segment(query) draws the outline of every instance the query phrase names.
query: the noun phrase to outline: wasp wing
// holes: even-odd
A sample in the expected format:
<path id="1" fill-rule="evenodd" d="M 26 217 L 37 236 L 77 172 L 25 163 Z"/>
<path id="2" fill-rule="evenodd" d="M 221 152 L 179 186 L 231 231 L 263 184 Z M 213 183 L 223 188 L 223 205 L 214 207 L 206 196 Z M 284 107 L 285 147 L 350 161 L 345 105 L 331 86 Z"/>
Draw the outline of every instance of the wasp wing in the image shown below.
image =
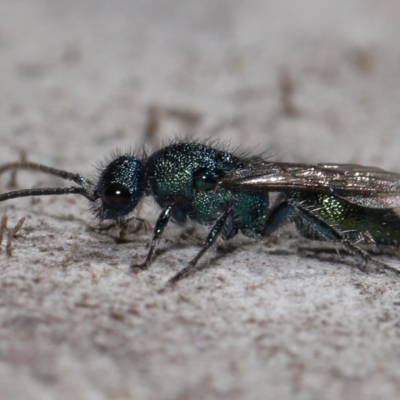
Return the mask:
<path id="1" fill-rule="evenodd" d="M 400 207 L 400 174 L 386 171 L 379 168 L 352 164 L 310 164 L 269 162 L 261 160 L 251 160 L 245 168 L 231 171 L 224 174 L 219 183 L 220 187 L 230 190 L 249 191 L 264 191 L 277 192 L 304 191 L 314 193 L 322 193 L 335 195 L 343 198 L 352 203 L 371 208 L 393 208 Z"/>

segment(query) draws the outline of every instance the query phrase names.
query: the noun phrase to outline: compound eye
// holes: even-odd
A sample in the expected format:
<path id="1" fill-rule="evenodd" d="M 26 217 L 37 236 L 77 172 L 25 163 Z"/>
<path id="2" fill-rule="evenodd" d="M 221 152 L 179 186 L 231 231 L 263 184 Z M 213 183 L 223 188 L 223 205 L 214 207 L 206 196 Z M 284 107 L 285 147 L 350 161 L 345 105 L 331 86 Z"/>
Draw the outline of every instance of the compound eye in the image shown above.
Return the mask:
<path id="1" fill-rule="evenodd" d="M 121 184 L 117 183 L 113 183 L 108 186 L 104 192 L 103 199 L 107 204 L 113 207 L 125 207 L 130 205 L 131 199 L 131 194 L 128 188 Z"/>

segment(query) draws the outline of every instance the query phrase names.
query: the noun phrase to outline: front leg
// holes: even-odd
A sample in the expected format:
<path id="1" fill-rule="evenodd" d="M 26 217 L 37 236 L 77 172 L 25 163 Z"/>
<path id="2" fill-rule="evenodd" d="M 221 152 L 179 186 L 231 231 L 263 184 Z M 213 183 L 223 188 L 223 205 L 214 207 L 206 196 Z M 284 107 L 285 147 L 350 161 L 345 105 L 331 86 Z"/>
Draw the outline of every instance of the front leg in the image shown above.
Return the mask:
<path id="1" fill-rule="evenodd" d="M 131 265 L 130 269 L 134 270 L 144 270 L 148 268 L 151 262 L 152 256 L 154 252 L 157 242 L 162 234 L 170 219 L 172 214 L 173 209 L 174 205 L 169 205 L 163 209 L 157 220 L 154 230 L 149 251 L 144 262 L 141 264 L 135 265 Z"/>

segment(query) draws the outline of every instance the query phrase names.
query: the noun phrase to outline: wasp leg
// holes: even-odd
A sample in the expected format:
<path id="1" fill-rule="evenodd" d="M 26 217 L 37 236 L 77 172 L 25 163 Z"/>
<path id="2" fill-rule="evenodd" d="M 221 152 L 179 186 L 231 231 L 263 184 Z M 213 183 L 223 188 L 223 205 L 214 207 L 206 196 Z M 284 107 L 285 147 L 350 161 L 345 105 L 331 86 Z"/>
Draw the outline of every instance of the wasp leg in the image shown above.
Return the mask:
<path id="1" fill-rule="evenodd" d="M 232 210 L 228 209 L 220 216 L 210 231 L 204 243 L 203 247 L 193 259 L 189 263 L 185 268 L 180 271 L 175 275 L 168 281 L 167 285 L 173 285 L 182 279 L 188 276 L 196 271 L 198 262 L 201 258 L 207 251 L 216 241 L 219 236 L 224 233 L 224 229 L 227 223 L 232 217 Z"/>
<path id="2" fill-rule="evenodd" d="M 152 256 L 154 252 L 157 242 L 162 234 L 170 219 L 172 214 L 173 205 L 169 205 L 163 209 L 157 220 L 154 230 L 149 251 L 144 262 L 141 264 L 135 265 L 131 265 L 131 270 L 144 270 L 148 268 L 151 262 Z"/>
<path id="3" fill-rule="evenodd" d="M 369 263 L 375 265 L 378 272 L 384 272 L 389 271 L 398 276 L 400 275 L 400 271 L 394 268 L 389 265 L 374 258 L 364 250 L 353 244 L 332 226 L 316 216 L 311 212 L 305 208 L 300 206 L 295 207 L 298 216 L 321 235 L 328 240 L 340 243 L 344 248 L 356 255 L 364 261 L 364 265 L 359 267 L 360 270 L 364 272 L 369 272 L 367 268 Z"/>
<path id="4" fill-rule="evenodd" d="M 337 229 L 320 218 L 308 209 L 298 204 L 293 205 L 288 201 L 283 201 L 273 208 L 264 227 L 263 236 L 267 237 L 282 226 L 289 221 L 296 223 L 296 219 L 301 221 L 302 225 L 306 225 L 309 230 L 304 230 L 297 226 L 298 232 L 308 238 L 311 230 L 315 232 L 317 236 L 329 241 L 340 243 L 343 247 L 357 256 L 364 261 L 364 265 L 358 268 L 364 272 L 368 272 L 367 265 L 374 264 L 379 272 L 389 271 L 399 276 L 400 271 L 374 258 L 364 250 L 360 248 L 353 243 L 341 233 Z"/>
<path id="5" fill-rule="evenodd" d="M 263 237 L 268 237 L 274 232 L 280 228 L 288 222 L 289 215 L 292 211 L 292 206 L 289 205 L 287 201 L 283 201 L 278 204 L 272 208 L 264 227 L 262 234 Z"/>

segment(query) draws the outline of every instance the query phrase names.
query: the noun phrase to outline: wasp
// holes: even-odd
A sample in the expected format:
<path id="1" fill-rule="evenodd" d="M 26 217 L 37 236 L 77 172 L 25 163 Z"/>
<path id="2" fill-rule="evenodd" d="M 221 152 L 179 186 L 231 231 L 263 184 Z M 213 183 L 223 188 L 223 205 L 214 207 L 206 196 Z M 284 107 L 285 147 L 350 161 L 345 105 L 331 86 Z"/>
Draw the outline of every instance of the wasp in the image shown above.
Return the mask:
<path id="1" fill-rule="evenodd" d="M 187 266 L 170 279 L 169 283 L 174 284 L 195 271 L 202 256 L 214 245 L 218 238 L 229 240 L 240 232 L 251 239 L 264 240 L 287 223 L 293 224 L 300 235 L 307 239 L 331 241 L 339 244 L 362 259 L 365 271 L 367 263 L 374 263 L 381 271 L 390 271 L 400 274 L 398 270 L 373 258 L 359 245 L 366 244 L 400 246 L 400 218 L 394 210 L 400 205 L 400 175 L 377 168 L 350 164 L 308 164 L 273 162 L 261 156 L 251 156 L 228 151 L 222 146 L 214 143 L 182 140 L 169 144 L 150 154 L 119 153 L 100 168 L 97 178 L 93 181 L 81 175 L 26 161 L 5 164 L 0 166 L 0 174 L 10 170 L 34 170 L 53 175 L 72 182 L 73 186 L 23 189 L 0 194 L 0 201 L 29 196 L 60 195 L 79 194 L 90 202 L 90 209 L 98 220 L 113 220 L 120 225 L 125 224 L 132 216 L 139 203 L 146 197 L 152 197 L 162 209 L 155 224 L 148 254 L 140 265 L 131 265 L 131 269 L 136 271 L 146 269 L 150 266 L 157 244 L 170 220 L 182 226 L 189 220 L 210 228 L 200 250 Z M 271 193 L 277 193 L 275 200 L 271 201 Z"/>

